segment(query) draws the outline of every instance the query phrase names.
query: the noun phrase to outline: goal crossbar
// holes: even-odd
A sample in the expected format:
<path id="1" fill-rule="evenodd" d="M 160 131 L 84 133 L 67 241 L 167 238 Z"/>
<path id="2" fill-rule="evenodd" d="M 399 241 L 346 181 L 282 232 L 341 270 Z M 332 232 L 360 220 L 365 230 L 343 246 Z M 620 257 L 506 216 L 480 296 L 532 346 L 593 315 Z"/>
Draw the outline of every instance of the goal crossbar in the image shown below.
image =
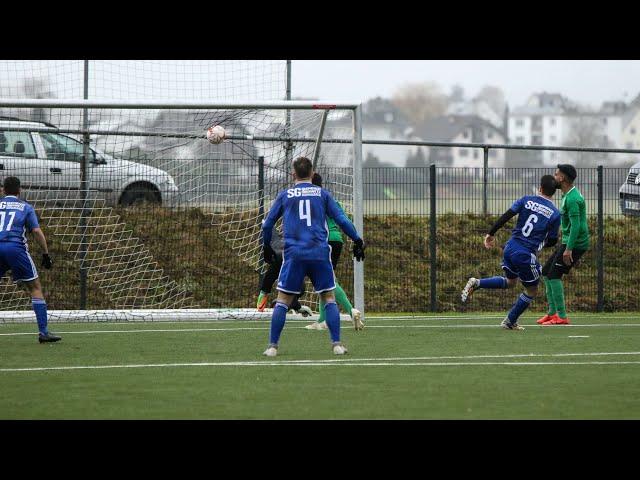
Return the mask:
<path id="1" fill-rule="evenodd" d="M 84 100 L 72 99 L 22 99 L 0 98 L 0 108 L 8 107 L 21 108 L 95 108 L 118 109 L 199 109 L 214 110 L 231 108 L 236 109 L 275 109 L 290 110 L 303 109 L 332 110 L 336 109 L 347 110 L 355 110 L 360 107 L 359 103 L 348 102 L 310 101 L 287 101 L 239 102 L 213 102 L 209 103 L 195 100 L 172 101 L 160 100 L 155 101 L 121 100 L 116 101 L 88 99 Z"/>

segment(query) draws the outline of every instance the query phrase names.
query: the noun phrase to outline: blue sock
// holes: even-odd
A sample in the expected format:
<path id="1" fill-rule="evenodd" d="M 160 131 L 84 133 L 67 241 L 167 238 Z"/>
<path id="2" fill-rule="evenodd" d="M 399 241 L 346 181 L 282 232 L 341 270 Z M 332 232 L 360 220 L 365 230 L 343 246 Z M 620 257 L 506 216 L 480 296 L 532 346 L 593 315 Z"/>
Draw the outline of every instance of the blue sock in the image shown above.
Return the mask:
<path id="1" fill-rule="evenodd" d="M 507 289 L 507 278 L 500 276 L 496 276 L 494 277 L 484 278 L 479 280 L 479 284 L 478 288 L 497 289 Z"/>
<path id="2" fill-rule="evenodd" d="M 270 336 L 270 343 L 277 345 L 286 320 L 286 315 L 288 311 L 288 307 L 285 303 L 277 302 L 274 308 L 271 321 Z"/>
<path id="3" fill-rule="evenodd" d="M 325 303 L 326 324 L 329 330 L 332 342 L 340 342 L 340 315 L 338 307 L 335 301 Z"/>
<path id="4" fill-rule="evenodd" d="M 47 325 L 48 321 L 46 301 L 44 299 L 32 298 L 32 307 L 36 315 L 39 332 L 45 336 L 48 332 Z"/>
<path id="5" fill-rule="evenodd" d="M 508 314 L 508 317 L 511 324 L 515 323 L 519 317 L 529 306 L 533 299 L 533 298 L 524 293 L 522 293 L 516 302 L 512 307 Z"/>

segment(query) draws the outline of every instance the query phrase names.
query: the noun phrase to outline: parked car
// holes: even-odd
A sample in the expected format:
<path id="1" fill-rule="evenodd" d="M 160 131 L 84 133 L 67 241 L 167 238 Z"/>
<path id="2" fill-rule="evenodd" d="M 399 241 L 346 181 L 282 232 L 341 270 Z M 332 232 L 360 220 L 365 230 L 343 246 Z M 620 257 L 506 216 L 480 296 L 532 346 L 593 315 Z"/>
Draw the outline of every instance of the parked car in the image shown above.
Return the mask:
<path id="1" fill-rule="evenodd" d="M 620 206 L 623 214 L 631 216 L 640 216 L 640 162 L 636 163 L 637 164 L 632 165 L 627 176 L 624 184 L 620 187 L 619 194 Z"/>
<path id="2" fill-rule="evenodd" d="M 27 197 L 40 200 L 67 201 L 81 198 L 81 163 L 84 153 L 84 144 L 74 135 L 57 133 L 55 126 L 47 123 L 30 121 L 0 116 L 0 179 L 9 176 L 16 176 L 20 179 Z M 164 205 L 173 205 L 178 192 L 174 179 L 165 171 L 135 162 L 118 159 L 95 148 L 90 145 L 87 181 L 91 199 L 100 198 L 108 205 L 133 205 L 144 201 Z"/>

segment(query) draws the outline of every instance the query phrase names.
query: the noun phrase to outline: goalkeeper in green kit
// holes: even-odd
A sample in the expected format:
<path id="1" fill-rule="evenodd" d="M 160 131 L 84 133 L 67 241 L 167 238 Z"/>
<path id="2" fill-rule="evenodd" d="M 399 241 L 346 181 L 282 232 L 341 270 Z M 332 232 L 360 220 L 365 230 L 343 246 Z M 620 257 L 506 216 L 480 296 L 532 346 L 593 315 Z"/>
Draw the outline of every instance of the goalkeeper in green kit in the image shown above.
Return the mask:
<path id="1" fill-rule="evenodd" d="M 545 316 L 537 320 L 538 325 L 565 325 L 570 324 L 566 311 L 562 276 L 568 273 L 589 248 L 590 241 L 586 215 L 586 207 L 584 198 L 580 192 L 574 185 L 577 174 L 576 169 L 570 164 L 558 164 L 554 175 L 558 189 L 562 190 L 562 198 L 560 207 L 561 219 L 562 241 L 554 253 L 547 261 L 542 270 L 549 310 Z"/>
<path id="2" fill-rule="evenodd" d="M 342 232 L 333 219 L 327 217 L 326 222 L 329 232 L 328 242 L 331 247 L 331 260 L 334 271 L 337 267 L 343 245 Z M 337 303 L 341 306 L 343 310 L 350 314 L 353 322 L 355 330 L 362 330 L 364 325 L 361 319 L 361 312 L 353 307 L 343 289 L 336 280 L 336 287 L 334 291 Z M 319 317 L 318 321 L 304 327 L 311 330 L 321 330 L 327 328 L 325 320 L 326 317 L 323 303 L 320 299 Z M 322 187 L 322 177 L 316 172 L 312 179 L 312 183 L 317 186 Z M 343 207 L 339 204 L 340 208 Z"/>

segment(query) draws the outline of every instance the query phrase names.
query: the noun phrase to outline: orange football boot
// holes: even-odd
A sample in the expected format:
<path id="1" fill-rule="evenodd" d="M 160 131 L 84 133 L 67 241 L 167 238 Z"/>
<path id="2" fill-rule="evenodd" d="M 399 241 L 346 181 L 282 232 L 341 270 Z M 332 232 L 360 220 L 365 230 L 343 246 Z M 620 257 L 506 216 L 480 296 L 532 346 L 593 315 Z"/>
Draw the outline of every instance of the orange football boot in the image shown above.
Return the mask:
<path id="1" fill-rule="evenodd" d="M 559 317 L 556 313 L 551 319 L 541 325 L 569 325 L 571 321 L 567 318 L 563 318 Z"/>
<path id="2" fill-rule="evenodd" d="M 542 324 L 550 320 L 554 316 L 552 315 L 545 314 L 543 317 L 539 318 L 536 322 L 538 324 Z"/>

